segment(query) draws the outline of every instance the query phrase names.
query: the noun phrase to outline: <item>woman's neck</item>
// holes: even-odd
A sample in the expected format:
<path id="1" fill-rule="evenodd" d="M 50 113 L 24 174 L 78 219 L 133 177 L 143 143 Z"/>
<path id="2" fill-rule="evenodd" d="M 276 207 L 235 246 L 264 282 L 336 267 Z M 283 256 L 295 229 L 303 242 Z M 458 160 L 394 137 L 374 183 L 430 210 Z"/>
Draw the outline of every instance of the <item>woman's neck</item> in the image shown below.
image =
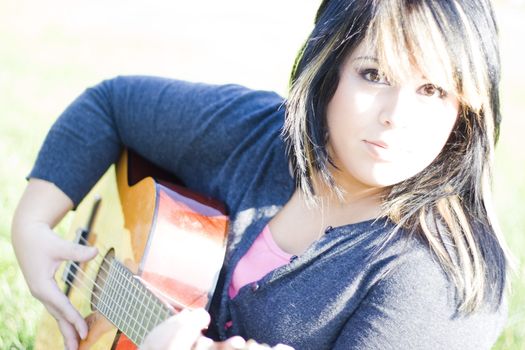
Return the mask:
<path id="1" fill-rule="evenodd" d="M 341 179 L 334 175 L 334 180 L 342 191 L 341 196 L 338 196 L 333 189 L 328 186 L 325 182 L 317 178 L 313 182 L 316 195 L 315 195 L 317 206 L 310 209 L 318 212 L 321 211 L 323 216 L 329 221 L 328 225 L 337 226 L 364 221 L 376 218 L 381 215 L 382 196 L 384 192 L 383 188 L 360 186 L 354 183 L 341 181 Z M 303 198 L 302 202 L 307 203 L 302 192 L 300 194 Z"/>

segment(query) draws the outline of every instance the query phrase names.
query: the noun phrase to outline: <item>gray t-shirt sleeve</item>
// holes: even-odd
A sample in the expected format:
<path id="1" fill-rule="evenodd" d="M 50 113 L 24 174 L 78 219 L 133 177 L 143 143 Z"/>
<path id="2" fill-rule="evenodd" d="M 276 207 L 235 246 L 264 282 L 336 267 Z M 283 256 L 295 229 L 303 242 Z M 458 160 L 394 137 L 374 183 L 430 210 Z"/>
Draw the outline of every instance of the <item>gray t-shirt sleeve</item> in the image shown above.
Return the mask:
<path id="1" fill-rule="evenodd" d="M 346 323 L 335 344 L 334 349 L 384 349 L 489 349 L 496 341 L 506 321 L 506 304 L 505 300 L 496 311 L 487 306 L 471 314 L 462 316 L 457 313 L 455 306 L 455 292 L 443 271 L 427 252 L 421 249 L 397 258 L 402 261 L 367 291 L 367 295 Z"/>
<path id="2" fill-rule="evenodd" d="M 189 187 L 223 201 L 230 201 L 228 189 L 229 181 L 234 181 L 236 172 L 240 166 L 238 156 L 259 141 L 270 134 L 265 128 L 265 121 L 269 115 L 278 111 L 283 99 L 272 92 L 255 91 L 236 85 L 209 85 L 162 78 L 139 76 L 127 76 L 107 80 L 85 91 L 64 111 L 51 128 L 40 150 L 33 168 L 28 176 L 51 181 L 72 199 L 76 206 L 113 162 L 117 160 L 123 147 L 132 149 L 157 165 L 174 174 Z M 235 185 L 242 186 L 240 179 Z"/>

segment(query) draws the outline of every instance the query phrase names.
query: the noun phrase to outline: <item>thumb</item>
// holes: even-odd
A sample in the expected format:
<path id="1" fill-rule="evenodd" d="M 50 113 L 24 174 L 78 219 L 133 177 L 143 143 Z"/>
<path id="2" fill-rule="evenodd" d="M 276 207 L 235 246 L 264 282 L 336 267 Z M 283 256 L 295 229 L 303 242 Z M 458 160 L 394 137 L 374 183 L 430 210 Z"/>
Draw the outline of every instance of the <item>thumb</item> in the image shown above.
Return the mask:
<path id="1" fill-rule="evenodd" d="M 67 260 L 78 261 L 82 262 L 87 261 L 95 257 L 98 252 L 97 248 L 90 246 L 85 246 L 80 244 L 74 243 L 68 241 L 64 241 L 60 248 L 59 256 L 63 259 Z"/>
<path id="2" fill-rule="evenodd" d="M 195 309 L 197 310 L 189 311 L 185 310 L 175 317 L 173 322 L 176 326 L 177 329 L 176 336 L 172 338 L 168 348 L 171 350 L 182 349 L 188 349 L 193 348 L 198 339 L 202 336 L 202 329 L 205 329 L 209 325 L 210 317 L 208 313 L 203 309 Z"/>
<path id="3" fill-rule="evenodd" d="M 204 309 L 203 308 L 200 308 L 196 309 L 191 312 L 192 316 L 196 323 L 204 328 L 208 326 L 210 322 L 210 316 L 208 312 Z"/>

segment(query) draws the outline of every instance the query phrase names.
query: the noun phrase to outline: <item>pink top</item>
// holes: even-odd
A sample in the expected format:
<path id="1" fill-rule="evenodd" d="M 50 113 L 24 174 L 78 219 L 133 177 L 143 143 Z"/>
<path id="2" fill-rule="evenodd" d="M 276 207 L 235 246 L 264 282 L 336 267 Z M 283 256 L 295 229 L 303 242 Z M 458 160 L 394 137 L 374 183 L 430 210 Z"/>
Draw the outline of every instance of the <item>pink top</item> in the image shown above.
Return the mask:
<path id="1" fill-rule="evenodd" d="M 234 270 L 228 292 L 230 298 L 234 298 L 237 294 L 239 289 L 245 285 L 260 279 L 268 273 L 273 270 L 288 263 L 292 255 L 283 251 L 274 241 L 268 225 L 267 224 L 247 252 L 241 259 Z"/>

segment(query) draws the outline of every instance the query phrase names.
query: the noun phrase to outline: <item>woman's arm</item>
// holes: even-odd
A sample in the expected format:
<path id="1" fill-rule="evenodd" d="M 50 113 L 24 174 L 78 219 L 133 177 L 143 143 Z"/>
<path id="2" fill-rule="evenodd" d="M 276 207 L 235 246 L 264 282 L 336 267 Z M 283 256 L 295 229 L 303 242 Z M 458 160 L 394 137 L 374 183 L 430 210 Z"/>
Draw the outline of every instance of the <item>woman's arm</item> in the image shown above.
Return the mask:
<path id="1" fill-rule="evenodd" d="M 73 206 L 72 200 L 53 184 L 49 182 L 31 178 L 18 204 L 12 222 L 12 241 L 15 253 L 22 271 L 32 295 L 43 303 L 46 308 L 57 321 L 66 345 L 68 349 L 76 349 L 78 345 L 78 336 L 84 338 L 87 334 L 87 326 L 84 320 L 56 284 L 54 277 L 55 273 L 59 266 L 64 260 L 85 261 L 94 257 L 98 251 L 94 248 L 90 248 L 63 240 L 51 230 Z"/>
<path id="2" fill-rule="evenodd" d="M 276 113 L 283 99 L 271 92 L 253 91 L 237 85 L 209 85 L 154 77 L 130 76 L 107 80 L 87 90 L 66 109 L 49 131 L 30 176 L 53 182 L 72 199 L 75 206 L 80 202 L 111 164 L 117 161 L 123 146 L 131 148 L 145 158 L 175 175 L 191 188 L 225 202 L 230 200 L 228 186 L 241 172 L 250 173 L 249 165 L 257 165 L 252 152 L 250 160 L 242 159 L 250 148 L 265 150 L 280 131 L 271 133 L 269 129 L 278 127 L 278 123 L 269 124 L 269 117 Z M 238 181 L 234 184 L 239 190 L 243 184 Z"/>
<path id="3" fill-rule="evenodd" d="M 29 176 L 30 180 L 13 219 L 12 238 L 17 257 L 32 294 L 42 302 L 58 322 L 69 348 L 76 348 L 78 334 L 85 336 L 87 329 L 84 321 L 54 283 L 54 273 L 63 260 L 84 261 L 94 257 L 95 251 L 64 241 L 51 230 L 63 216 L 80 202 L 111 164 L 117 160 L 123 147 L 129 147 L 156 164 L 175 174 L 191 188 L 226 202 L 232 203 L 228 184 L 235 179 L 238 168 L 256 164 L 254 159 L 249 163 L 241 158 L 246 157 L 244 150 L 271 138 L 267 131 L 266 117 L 277 111 L 282 99 L 274 93 L 252 91 L 237 85 L 214 86 L 153 77 L 117 77 L 103 82 L 85 91 L 62 113 L 49 132 Z M 242 195 L 242 182 L 236 182 L 236 194 Z"/>

